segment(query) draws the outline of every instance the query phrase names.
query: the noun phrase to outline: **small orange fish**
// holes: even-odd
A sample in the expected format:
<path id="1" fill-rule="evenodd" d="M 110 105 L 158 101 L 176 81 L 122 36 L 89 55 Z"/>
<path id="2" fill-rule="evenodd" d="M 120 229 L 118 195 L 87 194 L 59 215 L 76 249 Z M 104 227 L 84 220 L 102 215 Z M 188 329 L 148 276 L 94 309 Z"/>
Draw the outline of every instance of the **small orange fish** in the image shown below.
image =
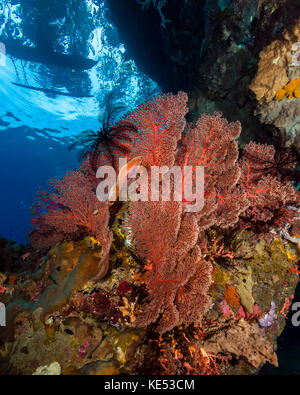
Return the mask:
<path id="1" fill-rule="evenodd" d="M 31 255 L 31 253 L 29 252 L 26 253 L 21 256 L 21 257 L 23 261 Z"/>
<path id="2" fill-rule="evenodd" d="M 116 184 L 111 187 L 108 198 L 109 204 L 110 205 L 114 204 L 114 201 L 118 198 L 120 190 L 120 189 L 124 183 L 128 175 L 135 168 L 133 167 L 139 166 L 142 162 L 143 157 L 138 156 L 140 157 L 136 157 L 131 160 L 120 169 L 117 179 Z M 116 197 L 116 199 L 113 198 Z"/>

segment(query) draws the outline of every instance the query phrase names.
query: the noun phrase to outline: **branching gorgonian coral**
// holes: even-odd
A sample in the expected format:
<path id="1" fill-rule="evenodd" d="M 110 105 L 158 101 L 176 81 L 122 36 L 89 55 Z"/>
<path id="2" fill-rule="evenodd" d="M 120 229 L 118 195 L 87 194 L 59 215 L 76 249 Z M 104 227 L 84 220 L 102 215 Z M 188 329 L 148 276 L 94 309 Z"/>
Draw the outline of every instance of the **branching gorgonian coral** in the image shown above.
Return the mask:
<path id="1" fill-rule="evenodd" d="M 122 122 L 132 126 L 130 130 L 136 135 L 127 159 L 132 161 L 141 157 L 141 163 L 146 169 L 150 180 L 152 166 L 179 167 L 179 179 L 194 184 L 196 167 L 202 166 L 204 170 L 204 204 L 200 212 L 189 212 L 185 209 L 190 202 L 186 200 L 154 201 L 149 197 L 148 201 L 130 201 L 126 207 L 125 226 L 128 237 L 141 261 L 143 281 L 146 293 L 141 293 L 137 306 L 136 326 L 145 326 L 154 323 L 160 335 L 180 324 L 187 326 L 193 323 L 201 323 L 203 315 L 210 304 L 208 293 L 212 280 L 213 261 L 202 256 L 201 249 L 205 242 L 205 231 L 212 227 L 223 229 L 231 227 L 240 228 L 251 227 L 259 223 L 264 232 L 272 228 L 282 229 L 296 220 L 297 207 L 299 203 L 299 192 L 281 175 L 285 170 L 291 174 L 296 162 L 286 159 L 282 167 L 277 163 L 280 158 L 273 146 L 263 146 L 252 142 L 244 148 L 244 155 L 239 159 L 237 139 L 241 131 L 240 122 L 229 123 L 218 113 L 211 115 L 203 115 L 195 125 L 186 125 L 185 116 L 187 112 L 187 94 L 180 92 L 176 95 L 171 94 L 159 95 L 125 115 Z M 109 204 L 97 200 L 95 193 L 96 180 L 90 166 L 90 161 L 86 160 L 81 166 L 80 171 L 70 172 L 61 180 L 51 181 L 53 192 L 40 195 L 34 222 L 36 228 L 33 234 L 33 241 L 47 244 L 67 238 L 78 237 L 86 234 L 95 236 L 102 244 L 108 254 L 112 240 L 112 234 L 109 228 Z M 174 193 L 174 178 L 170 178 L 171 192 Z M 187 175 L 182 169 L 188 166 L 191 172 Z M 160 180 L 160 187 L 167 180 L 163 175 Z M 97 163 L 101 163 L 103 158 L 99 156 Z M 182 193 L 187 185 L 183 182 Z M 142 179 L 139 184 L 142 190 Z"/>

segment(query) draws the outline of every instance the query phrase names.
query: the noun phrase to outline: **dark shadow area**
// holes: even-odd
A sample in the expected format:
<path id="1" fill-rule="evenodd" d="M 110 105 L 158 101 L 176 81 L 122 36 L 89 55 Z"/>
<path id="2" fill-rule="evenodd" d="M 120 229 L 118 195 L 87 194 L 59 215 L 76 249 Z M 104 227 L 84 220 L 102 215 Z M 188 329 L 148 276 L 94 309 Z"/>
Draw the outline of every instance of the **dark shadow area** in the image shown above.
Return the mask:
<path id="1" fill-rule="evenodd" d="M 156 9 L 151 6 L 147 10 L 143 10 L 142 5 L 133 0 L 123 0 L 119 1 L 111 0 L 106 0 L 106 3 L 110 10 L 111 18 L 118 30 L 120 42 L 124 42 L 126 47 L 126 51 L 128 59 L 132 58 L 140 69 L 152 79 L 157 82 L 164 92 L 172 90 L 173 81 L 172 68 L 172 63 L 165 50 L 160 17 Z"/>
<path id="2" fill-rule="evenodd" d="M 91 59 L 86 58 L 78 54 L 65 54 L 57 53 L 52 50 L 46 51 L 42 51 L 38 48 L 28 47 L 12 39 L 6 39 L 0 36 L 0 41 L 4 43 L 6 47 L 7 54 L 22 60 L 27 61 L 66 68 L 78 71 L 86 70 L 90 69 L 98 63 Z"/>
<path id="3" fill-rule="evenodd" d="M 279 365 L 277 368 L 267 363 L 260 371 L 260 375 L 300 375 L 300 326 L 293 326 L 292 321 L 292 317 L 297 311 L 290 311 L 288 314 L 285 327 L 282 333 L 277 341 L 277 353 Z M 300 283 L 298 283 L 294 296 L 293 303 L 300 302 Z"/>

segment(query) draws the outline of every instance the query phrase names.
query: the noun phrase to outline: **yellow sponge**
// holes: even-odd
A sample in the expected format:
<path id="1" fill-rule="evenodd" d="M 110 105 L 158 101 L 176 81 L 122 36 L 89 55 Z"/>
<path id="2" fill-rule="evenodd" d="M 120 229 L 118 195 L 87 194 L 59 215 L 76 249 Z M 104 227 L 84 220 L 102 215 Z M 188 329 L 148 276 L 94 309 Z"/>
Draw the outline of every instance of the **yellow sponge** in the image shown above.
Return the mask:
<path id="1" fill-rule="evenodd" d="M 300 78 L 296 78 L 298 79 L 293 80 L 287 84 L 284 88 L 278 90 L 275 97 L 277 101 L 283 100 L 284 98 L 288 97 L 288 99 L 292 99 L 293 98 L 293 94 L 296 98 L 300 98 Z"/>

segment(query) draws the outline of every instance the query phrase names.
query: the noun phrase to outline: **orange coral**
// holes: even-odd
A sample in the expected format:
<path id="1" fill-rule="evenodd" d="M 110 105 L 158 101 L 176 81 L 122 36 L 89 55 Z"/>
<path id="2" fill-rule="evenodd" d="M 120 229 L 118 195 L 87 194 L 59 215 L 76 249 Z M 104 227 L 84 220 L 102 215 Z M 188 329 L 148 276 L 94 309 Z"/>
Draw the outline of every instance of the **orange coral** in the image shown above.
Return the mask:
<path id="1" fill-rule="evenodd" d="M 224 292 L 224 296 L 227 303 L 232 307 L 239 308 L 240 304 L 240 297 L 236 290 L 236 286 L 232 286 L 226 285 L 226 288 Z"/>
<path id="2" fill-rule="evenodd" d="M 130 320 L 131 323 L 135 322 L 136 318 L 134 314 L 134 303 L 129 302 L 127 298 L 122 296 L 123 302 L 125 306 L 123 306 L 119 308 L 123 315 L 123 317 L 129 316 Z"/>
<path id="3" fill-rule="evenodd" d="M 275 97 L 277 101 L 283 100 L 284 98 L 288 97 L 288 99 L 292 99 L 293 98 L 293 94 L 296 98 L 300 98 L 300 78 L 298 78 L 296 79 L 291 81 L 281 89 L 278 90 Z"/>

